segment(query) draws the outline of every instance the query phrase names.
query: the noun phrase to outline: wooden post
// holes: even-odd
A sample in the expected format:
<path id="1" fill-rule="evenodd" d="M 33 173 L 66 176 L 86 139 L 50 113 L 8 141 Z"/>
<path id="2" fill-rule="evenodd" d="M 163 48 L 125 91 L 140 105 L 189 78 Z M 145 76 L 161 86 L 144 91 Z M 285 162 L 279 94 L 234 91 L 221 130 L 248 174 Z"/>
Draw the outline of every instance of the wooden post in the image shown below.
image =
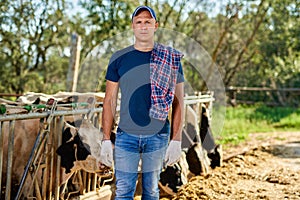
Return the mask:
<path id="1" fill-rule="evenodd" d="M 78 34 L 74 33 L 73 33 L 71 37 L 71 53 L 70 57 L 69 68 L 67 76 L 67 91 L 74 92 L 76 91 L 78 76 L 79 65 L 80 57 L 80 48 L 81 38 Z"/>

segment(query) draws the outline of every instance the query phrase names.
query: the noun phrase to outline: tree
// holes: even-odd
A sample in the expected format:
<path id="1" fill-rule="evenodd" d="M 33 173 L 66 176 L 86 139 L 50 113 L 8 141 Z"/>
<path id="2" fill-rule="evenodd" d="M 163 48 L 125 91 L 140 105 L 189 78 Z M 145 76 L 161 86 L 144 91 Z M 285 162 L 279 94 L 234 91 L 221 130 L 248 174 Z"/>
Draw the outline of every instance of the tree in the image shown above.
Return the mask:
<path id="1" fill-rule="evenodd" d="M 288 88 L 299 87 L 300 63 L 299 50 L 300 52 L 299 37 L 300 29 L 298 25 L 299 23 L 299 1 L 291 0 L 285 0 L 283 1 L 269 1 L 270 6 L 264 21 L 263 27 L 258 34 L 256 45 L 256 52 L 253 58 L 248 63 L 249 66 L 244 73 L 240 73 L 240 76 L 236 78 L 236 82 L 243 85 L 254 86 L 264 86 L 274 88 L 274 89 L 287 87 Z M 277 101 L 283 105 L 290 104 L 296 101 L 298 97 L 288 93 L 276 92 L 278 93 L 269 93 L 269 99 Z"/>
<path id="2" fill-rule="evenodd" d="M 206 78 L 200 75 L 189 61 L 184 61 L 185 78 L 195 90 L 208 90 L 205 81 L 213 74 L 212 71 L 216 65 L 222 76 L 225 86 L 253 86 L 296 87 L 299 83 L 299 32 L 299 2 L 295 0 L 238 0 L 221 2 L 197 0 L 193 1 L 177 0 L 169 2 L 165 0 L 161 1 L 145 0 L 136 1 L 130 0 L 107 0 L 103 1 L 95 0 L 80 0 L 79 4 L 83 11 L 78 13 L 70 12 L 70 0 L 56 0 L 51 2 L 47 0 L 33 1 L 25 0 L 13 1 L 1 0 L 0 27 L 0 53 L 0 77 L 2 81 L 0 88 L 0 92 L 22 93 L 28 91 L 53 93 L 65 89 L 65 85 L 69 59 L 70 34 L 75 32 L 82 37 L 81 52 L 81 80 L 86 80 L 93 75 L 98 77 L 93 83 L 81 84 L 87 86 L 82 90 L 103 90 L 105 69 L 110 56 L 114 51 L 132 42 L 134 38 L 130 34 L 130 20 L 133 9 L 137 6 L 142 4 L 151 6 L 155 9 L 161 27 L 186 35 L 202 46 L 207 51 L 211 58 L 210 66 L 207 70 Z M 185 41 L 173 34 L 166 36 L 161 32 L 156 37 L 184 46 Z M 98 49 L 100 43 L 102 45 L 103 49 Z"/>
<path id="3" fill-rule="evenodd" d="M 65 73 L 60 73 L 62 70 L 63 72 L 67 69 L 61 64 L 65 63 L 67 58 L 64 53 L 69 34 L 65 25 L 67 19 L 64 12 L 66 6 L 64 0 L 48 1 L 47 0 L 35 1 L 24 0 L 20 1 L 2 1 L 0 18 L 1 22 L 0 36 L 1 40 L 1 51 L 3 54 L 0 61 L 5 64 L 2 70 L 3 81 L 2 92 L 11 92 L 22 93 L 26 91 L 51 91 L 52 86 L 64 89 L 64 87 L 58 86 L 61 82 L 60 80 Z M 59 53 L 61 60 L 58 65 L 54 66 L 50 61 L 55 53 Z"/>

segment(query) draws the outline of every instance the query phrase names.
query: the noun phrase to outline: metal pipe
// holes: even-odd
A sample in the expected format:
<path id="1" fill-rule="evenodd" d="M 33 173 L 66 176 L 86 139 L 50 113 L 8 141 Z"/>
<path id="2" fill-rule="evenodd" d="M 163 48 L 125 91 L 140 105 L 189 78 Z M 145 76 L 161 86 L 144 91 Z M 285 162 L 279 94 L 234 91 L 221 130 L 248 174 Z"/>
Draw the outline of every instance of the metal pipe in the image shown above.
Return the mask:
<path id="1" fill-rule="evenodd" d="M 0 121 L 20 120 L 26 119 L 30 119 L 43 118 L 47 117 L 52 113 L 49 111 L 41 113 L 32 113 L 20 114 L 4 115 L 0 115 Z M 86 114 L 90 112 L 90 109 L 75 109 L 73 110 L 59 110 L 53 111 L 53 117 L 64 115 L 66 116 L 71 115 L 73 115 Z M 96 108 L 92 110 L 94 111 L 92 112 L 102 112 L 102 108 Z"/>
<path id="2" fill-rule="evenodd" d="M 46 142 L 47 140 L 48 134 L 46 134 L 46 130 L 43 134 L 41 141 L 39 144 L 38 148 L 37 146 L 37 151 L 34 156 L 36 158 L 32 162 L 30 167 L 33 167 L 34 173 L 30 175 L 32 175 L 32 185 L 36 183 L 34 182 L 38 182 L 37 181 L 38 172 L 44 168 L 47 170 L 47 169 L 45 164 L 41 164 L 42 161 L 44 161 L 44 159 L 42 155 L 40 155 L 43 150 L 45 150 L 46 146 Z M 34 186 L 35 192 L 38 193 L 36 192 L 40 193 L 40 189 Z M 45 181 L 42 180 L 42 181 L 41 185 L 49 183 L 47 181 L 47 180 Z M 22 186 L 20 183 L 19 190 L 22 191 L 23 187 L 23 183 Z M 42 194 L 42 196 L 46 197 L 46 195 Z M 45 177 L 45 175 L 42 176 Z M 24 177 L 24 174 L 23 175 Z M 46 175 L 47 177 L 47 174 Z M 26 178 L 25 179 L 26 181 Z"/>
<path id="3" fill-rule="evenodd" d="M 196 95 L 190 96 L 186 96 L 185 95 L 184 100 L 195 99 L 205 99 L 212 98 L 212 95 L 210 95 L 206 94 L 208 95 L 203 95 L 198 96 Z"/>
<path id="4" fill-rule="evenodd" d="M 40 104 L 22 105 L 21 104 L 17 105 L 10 105 L 9 104 L 5 105 L 6 108 L 23 109 L 24 109 L 29 111 L 33 109 L 39 110 L 37 109 L 51 108 L 52 106 L 53 105 Z M 86 107 L 90 104 L 86 102 L 82 102 L 80 103 L 58 104 L 57 107 L 69 109 L 71 108 L 75 109 L 79 107 Z M 93 105 L 103 105 L 103 103 L 102 102 L 98 102 Z M 13 103 L 15 103 L 14 101 Z"/>
<path id="5" fill-rule="evenodd" d="M 37 179 L 32 180 L 34 181 L 34 186 L 36 195 L 36 199 L 38 200 L 42 200 L 42 196 L 39 188 L 39 184 Z"/>
<path id="6" fill-rule="evenodd" d="M 91 175 L 93 176 L 92 187 L 92 191 L 96 191 L 97 189 L 97 175 L 98 174 L 94 173 Z"/>
<path id="7" fill-rule="evenodd" d="M 10 200 L 11 196 L 11 191 L 12 173 L 13 156 L 14 146 L 14 136 L 15 120 L 11 121 L 10 120 L 9 129 L 9 135 L 8 150 L 8 154 L 7 171 L 6 189 L 5 198 L 6 200 Z"/>
<path id="8" fill-rule="evenodd" d="M 77 172 L 79 186 L 79 190 L 80 194 L 83 194 L 85 191 L 85 182 L 86 178 L 85 173 L 83 170 L 82 173 L 79 169 Z M 83 177 L 85 178 L 82 178 L 82 174 L 83 172 Z"/>
<path id="9" fill-rule="evenodd" d="M 49 190 L 49 199 L 51 199 L 53 192 L 53 184 L 55 180 L 53 180 L 54 174 L 55 156 L 55 150 L 56 146 L 55 137 L 55 131 L 57 127 L 57 122 L 56 124 L 57 117 L 55 117 L 51 124 L 52 129 L 51 129 L 49 137 L 51 139 L 47 141 L 51 142 L 50 143 L 50 173 Z"/>
<path id="10" fill-rule="evenodd" d="M 87 179 L 86 186 L 86 193 L 90 192 L 91 187 L 90 189 L 91 183 L 91 173 L 87 172 L 87 177 L 86 181 Z"/>
<path id="11" fill-rule="evenodd" d="M 43 176 L 42 193 L 43 199 L 46 200 L 47 196 L 47 187 L 49 184 L 49 174 L 50 174 L 49 170 L 49 166 L 50 160 L 49 162 L 50 156 L 50 150 L 48 150 L 52 147 L 49 147 L 48 142 L 49 142 L 49 138 L 51 138 L 49 131 L 48 133 L 45 142 L 44 146 L 45 152 L 41 152 L 41 150 L 44 148 L 39 148 L 40 151 L 38 152 L 44 153 L 45 157 L 45 168 L 43 170 Z M 38 155 L 41 153 L 37 154 L 37 158 L 39 156 L 43 156 L 43 153 L 42 155 Z"/>
<path id="12" fill-rule="evenodd" d="M 60 170 L 61 164 L 61 157 L 56 155 L 57 162 L 56 163 L 56 178 L 55 189 L 54 200 L 59 200 L 60 190 L 60 176 L 61 168 Z M 64 116 L 61 116 L 59 120 L 58 131 L 59 132 L 63 132 Z M 61 145 L 62 141 L 62 135 L 59 135 L 55 134 L 56 136 L 57 147 L 59 147 Z"/>
<path id="13" fill-rule="evenodd" d="M 38 173 L 37 175 L 37 173 L 40 169 L 44 167 L 41 163 L 43 159 L 43 157 L 39 157 L 39 160 L 35 164 L 36 168 L 34 168 L 35 170 L 33 174 L 31 174 L 32 183 L 31 184 L 29 191 L 33 190 L 35 191 L 31 194 L 34 194 L 34 192 L 36 196 L 35 197 L 31 196 L 33 197 L 27 197 L 27 199 L 35 198 L 39 200 L 43 199 L 40 197 L 42 196 L 40 190 L 40 188 L 36 186 L 40 186 L 39 185 L 37 178 Z"/>
<path id="14" fill-rule="evenodd" d="M 214 101 L 216 99 L 212 98 L 209 98 L 205 99 L 189 99 L 184 101 L 184 103 L 188 105 L 191 104 L 201 103 Z"/>
<path id="15" fill-rule="evenodd" d="M 20 184 L 17 194 L 15 198 L 15 200 L 18 200 L 20 197 L 22 193 L 23 187 L 30 168 L 33 162 L 36 158 L 36 156 L 39 150 L 39 148 L 41 144 L 44 140 L 45 135 L 46 135 L 44 130 L 43 130 L 39 132 L 36 138 L 33 148 L 29 157 L 29 159 L 25 168 Z"/>

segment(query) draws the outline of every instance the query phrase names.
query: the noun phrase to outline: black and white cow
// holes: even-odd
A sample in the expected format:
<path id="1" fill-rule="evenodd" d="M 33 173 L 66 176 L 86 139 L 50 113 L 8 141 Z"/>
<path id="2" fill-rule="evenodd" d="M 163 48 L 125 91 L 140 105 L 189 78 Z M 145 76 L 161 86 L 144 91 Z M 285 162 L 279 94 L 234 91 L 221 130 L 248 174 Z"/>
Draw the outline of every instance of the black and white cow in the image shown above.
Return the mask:
<path id="1" fill-rule="evenodd" d="M 190 176 L 190 173 L 188 164 L 186 160 L 186 153 L 182 152 L 180 160 L 172 166 L 168 166 L 161 172 L 160 177 L 159 185 L 161 193 L 160 195 L 163 196 L 171 196 L 176 194 L 181 186 L 185 185 L 188 181 L 188 177 Z"/>
<path id="2" fill-rule="evenodd" d="M 70 173 L 71 169 L 74 165 L 74 161 L 79 160 L 84 160 L 88 157 L 87 156 L 91 154 L 84 145 L 80 137 L 74 129 L 76 128 L 68 127 L 63 131 L 62 138 L 62 145 L 57 148 L 56 152 L 60 157 L 61 155 L 61 167 L 65 167 L 65 173 Z M 71 125 L 75 125 L 73 122 Z"/>
<path id="3" fill-rule="evenodd" d="M 73 123 L 67 122 L 64 130 L 62 134 L 62 145 L 56 150 L 57 154 L 61 156 L 61 166 L 65 168 L 67 174 L 69 173 L 74 165 L 74 162 L 78 160 L 84 160 L 90 155 L 95 158 L 97 162 L 99 162 L 101 146 L 101 141 L 103 137 L 102 131 L 95 127 L 90 121 L 86 119 L 77 120 Z M 113 143 L 115 135 L 112 131 L 111 139 Z"/>

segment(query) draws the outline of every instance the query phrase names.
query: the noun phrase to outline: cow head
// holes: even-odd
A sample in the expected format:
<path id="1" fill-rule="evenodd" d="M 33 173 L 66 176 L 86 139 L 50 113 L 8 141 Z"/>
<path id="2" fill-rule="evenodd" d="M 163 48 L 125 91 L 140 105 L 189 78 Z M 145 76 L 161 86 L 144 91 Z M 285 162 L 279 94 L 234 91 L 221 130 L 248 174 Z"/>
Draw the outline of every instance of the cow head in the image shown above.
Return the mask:
<path id="1" fill-rule="evenodd" d="M 76 130 L 71 126 L 75 124 L 68 124 L 64 130 L 62 134 L 62 144 L 58 148 L 56 151 L 57 154 L 61 156 L 61 166 L 65 168 L 65 173 L 70 173 L 71 169 L 74 165 L 74 161 L 79 160 L 84 160 L 88 157 L 87 156 L 91 154 L 85 147 Z"/>
<path id="2" fill-rule="evenodd" d="M 208 173 L 210 162 L 206 152 L 203 148 L 201 144 L 202 143 L 195 143 L 194 145 L 189 148 L 186 154 L 187 164 L 188 162 L 189 168 L 189 169 L 193 174 L 198 175 L 203 175 Z"/>
<path id="3" fill-rule="evenodd" d="M 161 196 L 170 195 L 175 195 L 180 187 L 188 182 L 187 179 L 189 173 L 187 161 L 186 163 L 186 157 L 184 152 L 182 152 L 180 159 L 178 162 L 171 166 L 168 166 L 161 172 L 160 177 L 159 185 L 161 189 Z"/>

